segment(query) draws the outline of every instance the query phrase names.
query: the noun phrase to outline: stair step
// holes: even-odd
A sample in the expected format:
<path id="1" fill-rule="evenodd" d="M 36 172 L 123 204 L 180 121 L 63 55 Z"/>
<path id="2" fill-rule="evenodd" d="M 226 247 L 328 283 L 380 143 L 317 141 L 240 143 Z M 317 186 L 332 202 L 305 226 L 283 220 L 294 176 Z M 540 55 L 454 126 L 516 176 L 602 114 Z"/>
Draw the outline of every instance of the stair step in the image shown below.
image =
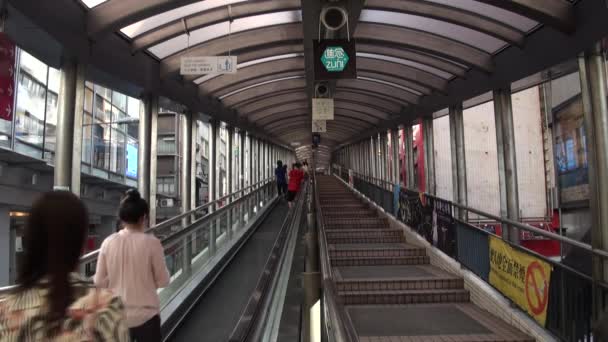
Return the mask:
<path id="1" fill-rule="evenodd" d="M 390 305 L 391 304 L 408 304 L 431 303 L 450 303 L 467 302 L 471 299 L 468 291 L 463 289 L 443 289 L 441 290 L 398 290 L 376 291 L 338 291 L 338 293 L 343 300 L 343 305 L 355 305 L 378 304 Z"/>
<path id="2" fill-rule="evenodd" d="M 405 245 L 392 247 L 390 246 L 374 248 L 376 247 L 362 248 L 333 248 L 330 245 L 329 253 L 330 257 L 391 257 L 414 256 L 426 256 L 426 252 L 425 248 L 411 247 Z M 358 244 L 364 246 L 367 244 Z"/>
<path id="3" fill-rule="evenodd" d="M 381 225 L 388 226 L 389 224 L 388 220 L 384 218 L 377 217 L 363 218 L 359 219 L 346 217 L 339 218 L 335 217 L 331 217 L 325 219 L 326 226 L 351 225 L 353 226 L 358 225 Z"/>
<path id="4" fill-rule="evenodd" d="M 430 260 L 428 256 L 410 256 L 388 257 L 381 256 L 379 257 L 337 257 L 331 258 L 331 265 L 336 267 L 343 266 L 361 266 L 384 265 L 422 265 L 429 264 Z"/>
<path id="5" fill-rule="evenodd" d="M 328 238 L 328 243 L 333 244 L 354 244 L 377 243 L 400 243 L 405 242 L 404 237 L 400 236 L 387 236 L 365 237 L 356 237 L 345 235 L 347 236 L 339 236 Z"/>
<path id="6" fill-rule="evenodd" d="M 338 211 L 340 210 L 326 212 L 328 211 L 323 210 L 323 214 L 326 219 L 338 218 L 347 217 L 351 219 L 366 218 L 373 218 L 378 216 L 377 212 L 369 210 L 362 210 L 358 211 L 346 210 Z"/>
<path id="7" fill-rule="evenodd" d="M 392 280 L 378 279 L 360 279 L 342 280 L 336 282 L 337 291 L 394 291 L 417 290 L 429 290 L 452 289 L 464 289 L 464 283 L 463 279 L 454 277 L 445 277 L 441 278 L 433 277 L 423 277 L 425 278 L 401 279 Z"/>
<path id="8" fill-rule="evenodd" d="M 355 237 L 371 237 L 396 236 L 403 237 L 403 232 L 399 229 L 342 229 L 338 230 L 327 230 L 326 233 L 328 239 L 331 239 L 333 237 L 342 237 L 346 236 Z"/>

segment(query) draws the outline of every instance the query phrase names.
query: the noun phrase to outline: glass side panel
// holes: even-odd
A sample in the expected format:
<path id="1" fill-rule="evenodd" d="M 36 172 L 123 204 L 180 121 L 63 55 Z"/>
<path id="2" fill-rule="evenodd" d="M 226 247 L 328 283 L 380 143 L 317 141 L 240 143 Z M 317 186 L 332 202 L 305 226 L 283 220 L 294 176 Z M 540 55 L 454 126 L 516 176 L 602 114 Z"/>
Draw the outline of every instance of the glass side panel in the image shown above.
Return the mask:
<path id="1" fill-rule="evenodd" d="M 228 21 L 213 25 L 208 26 L 191 32 L 188 40 L 188 35 L 184 34 L 154 46 L 148 50 L 158 58 L 163 59 L 180 51 L 192 46 L 194 46 L 219 37 L 228 36 L 230 32 L 234 34 L 239 32 L 271 26 L 292 23 L 301 21 L 301 11 L 285 11 L 253 16 L 235 20 L 231 24 Z"/>
<path id="2" fill-rule="evenodd" d="M 15 138 L 17 139 L 15 148 L 18 152 L 42 159 L 42 152 L 45 117 L 46 101 L 46 88 L 48 73 L 48 67 L 40 61 L 22 50 L 20 59 L 19 72 L 19 76 L 17 90 L 17 103 L 15 119 Z"/>
<path id="3" fill-rule="evenodd" d="M 526 17 L 520 15 L 500 8 L 477 1 L 471 0 L 425 0 L 428 1 L 433 2 L 461 9 L 479 14 L 495 20 L 525 32 L 529 31 L 536 27 L 539 23 Z"/>
<path id="4" fill-rule="evenodd" d="M 361 14 L 360 21 L 389 25 L 393 25 L 427 32 L 452 39 L 481 49 L 489 53 L 493 53 L 503 48 L 507 43 L 484 33 L 457 25 L 434 19 L 407 14 L 386 11 L 374 10 L 363 10 Z"/>
<path id="5" fill-rule="evenodd" d="M 131 38 L 135 37 L 164 25 L 188 16 L 204 11 L 219 7 L 246 1 L 247 0 L 205 0 L 171 10 L 145 19 L 121 29 L 121 32 Z"/>
<path id="6" fill-rule="evenodd" d="M 437 76 L 441 77 L 445 79 L 451 79 L 454 75 L 444 71 L 428 65 L 417 62 L 399 58 L 388 56 L 370 53 L 357 52 L 356 56 L 360 57 L 371 58 L 400 64 L 413 67 L 433 74 Z"/>
<path id="7" fill-rule="evenodd" d="M 59 69 L 49 68 L 49 72 L 46 110 L 45 129 L 45 141 L 44 148 L 45 150 L 43 158 L 52 162 L 56 144 L 56 132 L 60 86 L 61 73 Z"/>

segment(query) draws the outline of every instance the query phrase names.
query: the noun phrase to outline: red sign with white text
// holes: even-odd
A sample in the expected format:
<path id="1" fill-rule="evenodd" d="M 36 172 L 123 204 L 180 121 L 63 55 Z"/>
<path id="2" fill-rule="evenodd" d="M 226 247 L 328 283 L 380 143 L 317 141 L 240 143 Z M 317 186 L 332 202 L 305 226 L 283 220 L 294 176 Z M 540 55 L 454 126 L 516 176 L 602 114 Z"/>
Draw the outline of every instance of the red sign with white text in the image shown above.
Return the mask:
<path id="1" fill-rule="evenodd" d="M 0 33 L 0 118 L 8 121 L 12 121 L 13 108 L 15 93 L 14 75 L 15 73 L 15 45 L 5 33 Z"/>

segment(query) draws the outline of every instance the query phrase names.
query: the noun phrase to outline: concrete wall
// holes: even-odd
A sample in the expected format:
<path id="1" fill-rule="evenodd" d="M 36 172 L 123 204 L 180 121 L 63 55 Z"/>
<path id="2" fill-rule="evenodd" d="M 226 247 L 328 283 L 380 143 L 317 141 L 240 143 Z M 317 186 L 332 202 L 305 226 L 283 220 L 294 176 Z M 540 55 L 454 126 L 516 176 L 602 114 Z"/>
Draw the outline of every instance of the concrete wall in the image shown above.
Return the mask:
<path id="1" fill-rule="evenodd" d="M 538 87 L 533 87 L 512 95 L 513 119 L 515 130 L 518 184 L 520 213 L 522 218 L 543 217 L 547 216 L 547 204 L 544 159 L 540 96 Z"/>
<path id="2" fill-rule="evenodd" d="M 466 156 L 467 190 L 468 203 L 470 207 L 476 208 L 494 215 L 500 215 L 500 194 L 498 172 L 498 162 L 496 140 L 496 132 L 494 114 L 494 106 L 493 102 L 486 102 L 486 103 L 464 110 L 463 115 L 465 136 Z M 473 214 L 468 215 L 472 219 L 477 216 Z"/>

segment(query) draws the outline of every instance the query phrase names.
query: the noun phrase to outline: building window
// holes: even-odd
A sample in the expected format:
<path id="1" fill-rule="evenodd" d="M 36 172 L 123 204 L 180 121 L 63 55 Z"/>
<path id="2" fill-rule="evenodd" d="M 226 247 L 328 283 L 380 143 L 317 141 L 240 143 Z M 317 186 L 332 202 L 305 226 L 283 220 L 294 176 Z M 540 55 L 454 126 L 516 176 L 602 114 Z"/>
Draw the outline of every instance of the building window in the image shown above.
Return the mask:
<path id="1" fill-rule="evenodd" d="M 159 177 L 157 180 L 157 192 L 160 194 L 168 196 L 174 196 L 176 192 L 175 179 L 174 177 Z"/>
<path id="2" fill-rule="evenodd" d="M 137 175 L 138 131 L 139 123 L 140 101 L 99 85 L 87 82 L 85 89 L 85 105 L 83 125 L 83 150 L 82 158 L 83 162 L 91 164 L 93 167 L 131 178 L 136 179 Z"/>

